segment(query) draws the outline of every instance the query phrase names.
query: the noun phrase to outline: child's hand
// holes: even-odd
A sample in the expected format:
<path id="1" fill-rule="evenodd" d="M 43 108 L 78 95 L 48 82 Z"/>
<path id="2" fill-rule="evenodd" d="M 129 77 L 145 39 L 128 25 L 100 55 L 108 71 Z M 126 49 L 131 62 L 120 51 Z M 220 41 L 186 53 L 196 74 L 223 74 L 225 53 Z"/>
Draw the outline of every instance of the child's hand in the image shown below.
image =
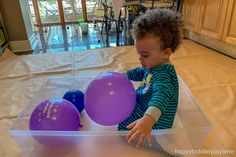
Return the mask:
<path id="1" fill-rule="evenodd" d="M 139 137 L 139 141 L 137 143 L 136 147 L 139 148 L 142 144 L 145 138 L 147 138 L 149 146 L 150 148 L 152 145 L 152 140 L 151 136 L 152 126 L 156 123 L 154 119 L 150 116 L 148 115 L 144 115 L 143 117 L 135 121 L 126 127 L 129 129 L 132 129 L 128 134 L 126 138 L 128 139 L 128 144 L 131 144 L 135 139 Z"/>

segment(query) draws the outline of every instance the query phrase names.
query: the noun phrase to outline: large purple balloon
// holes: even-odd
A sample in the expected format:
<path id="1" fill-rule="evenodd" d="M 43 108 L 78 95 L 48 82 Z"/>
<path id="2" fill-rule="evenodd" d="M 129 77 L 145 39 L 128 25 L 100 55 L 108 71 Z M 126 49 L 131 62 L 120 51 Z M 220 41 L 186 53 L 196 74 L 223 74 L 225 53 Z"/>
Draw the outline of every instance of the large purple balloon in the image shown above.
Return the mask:
<path id="1" fill-rule="evenodd" d="M 134 88 L 131 82 L 126 77 L 121 74 L 113 72 L 108 72 L 100 75 L 93 80 L 89 85 L 85 93 L 85 109 L 89 117 L 94 121 L 99 124 L 107 126 L 115 125 L 121 122 L 127 118 L 132 112 L 135 106 L 136 102 L 136 93 Z"/>
<path id="2" fill-rule="evenodd" d="M 38 104 L 31 114 L 29 122 L 29 126 L 30 130 L 39 130 L 44 131 L 42 130 L 61 131 L 75 131 L 79 129 L 80 127 L 80 117 L 79 113 L 75 107 L 72 103 L 64 99 L 58 98 L 51 98 L 53 99 L 48 99 Z M 58 136 L 52 135 L 44 136 L 46 135 L 34 135 L 33 137 L 39 142 L 44 145 L 47 146 L 57 146 L 62 145 L 68 142 L 68 139 L 59 135 Z"/>

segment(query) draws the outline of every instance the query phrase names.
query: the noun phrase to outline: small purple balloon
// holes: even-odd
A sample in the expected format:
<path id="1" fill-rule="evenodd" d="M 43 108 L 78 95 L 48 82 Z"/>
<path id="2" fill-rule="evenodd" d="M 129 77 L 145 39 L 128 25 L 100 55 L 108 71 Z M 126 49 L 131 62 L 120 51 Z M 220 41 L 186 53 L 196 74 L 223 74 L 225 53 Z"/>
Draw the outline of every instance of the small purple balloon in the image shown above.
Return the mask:
<path id="1" fill-rule="evenodd" d="M 64 99 L 58 98 L 51 98 L 53 99 L 48 99 L 38 104 L 31 114 L 29 122 L 29 126 L 30 130 L 39 130 L 43 131 L 47 130 L 54 131 L 75 131 L 79 130 L 80 126 L 80 116 L 78 111 L 72 103 Z M 36 135 L 38 136 L 33 136 L 38 142 L 46 146 L 57 146 L 62 145 L 68 142 L 68 138 L 67 140 L 61 136 L 46 136 Z"/>
<path id="2" fill-rule="evenodd" d="M 135 106 L 136 102 L 136 92 L 134 87 L 130 80 L 121 74 L 114 72 L 107 72 L 100 75 L 93 80 L 89 85 L 85 93 L 85 109 L 88 115 L 91 119 L 97 123 L 102 125 L 109 126 L 118 124 L 127 118 L 132 112 Z"/>

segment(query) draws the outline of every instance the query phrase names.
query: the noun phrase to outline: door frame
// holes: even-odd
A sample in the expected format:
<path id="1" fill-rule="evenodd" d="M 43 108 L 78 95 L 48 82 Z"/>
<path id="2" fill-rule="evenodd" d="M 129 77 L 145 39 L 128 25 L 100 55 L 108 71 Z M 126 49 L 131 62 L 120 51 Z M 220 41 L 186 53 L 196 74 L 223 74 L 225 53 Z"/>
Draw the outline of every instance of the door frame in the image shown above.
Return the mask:
<path id="1" fill-rule="evenodd" d="M 64 25 L 68 23 L 74 23 L 78 21 L 75 21 L 65 22 L 65 18 L 64 13 L 62 0 L 57 0 L 58 8 L 59 10 L 60 22 L 44 23 L 42 23 L 39 10 L 38 1 L 39 0 L 32 0 L 33 5 L 36 19 L 37 24 L 35 25 L 38 27 L 54 25 Z M 82 8 L 82 16 L 85 21 L 89 20 L 87 18 L 87 17 L 86 0 L 81 0 Z"/>

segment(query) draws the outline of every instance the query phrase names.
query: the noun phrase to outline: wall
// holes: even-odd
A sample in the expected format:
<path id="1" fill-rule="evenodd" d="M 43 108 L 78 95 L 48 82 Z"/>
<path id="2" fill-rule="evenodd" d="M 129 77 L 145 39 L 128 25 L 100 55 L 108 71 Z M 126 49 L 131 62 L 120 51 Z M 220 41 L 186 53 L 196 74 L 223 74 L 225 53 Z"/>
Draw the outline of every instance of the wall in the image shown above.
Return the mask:
<path id="1" fill-rule="evenodd" d="M 7 32 L 10 43 L 10 48 L 11 48 L 13 52 L 18 52 L 31 51 L 32 49 L 29 42 L 25 25 L 23 17 L 19 0 L 0 0 L 0 8 L 4 22 Z"/>
<path id="2" fill-rule="evenodd" d="M 20 0 L 19 3 L 20 1 L 20 6 L 21 8 L 24 21 L 25 25 L 28 38 L 29 40 L 33 34 L 33 32 L 30 16 L 29 5 L 27 0 Z"/>

